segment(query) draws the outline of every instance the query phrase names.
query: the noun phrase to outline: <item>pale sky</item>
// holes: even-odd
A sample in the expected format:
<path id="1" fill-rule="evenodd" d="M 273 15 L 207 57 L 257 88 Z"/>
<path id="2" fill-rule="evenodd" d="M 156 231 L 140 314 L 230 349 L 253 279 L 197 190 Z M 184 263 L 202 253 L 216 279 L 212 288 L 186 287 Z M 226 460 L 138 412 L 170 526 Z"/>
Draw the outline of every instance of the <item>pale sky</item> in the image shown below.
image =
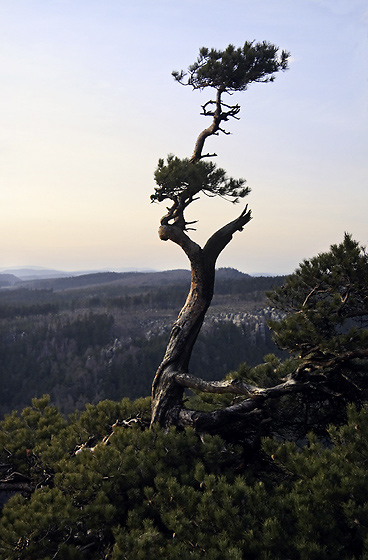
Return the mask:
<path id="1" fill-rule="evenodd" d="M 215 162 L 233 177 L 244 177 L 253 192 L 246 198 L 254 218 L 231 242 L 219 259 L 218 266 L 232 266 L 244 272 L 290 273 L 304 260 L 342 241 L 345 230 L 364 245 L 368 245 L 368 4 L 364 0 L 31 0 L 0 0 L 0 268 L 35 265 L 67 270 L 146 268 L 158 270 L 189 267 L 179 247 L 157 239 L 159 219 L 165 212 L 165 204 L 151 204 L 149 198 L 154 188 L 153 174 L 159 158 L 171 153 L 181 157 L 190 157 L 198 134 L 211 122 L 200 114 L 201 104 L 213 96 L 211 91 L 200 93 L 176 84 L 170 71 L 185 69 L 196 60 L 200 46 L 222 49 L 230 43 L 241 47 L 246 40 L 265 40 L 291 52 L 290 70 L 276 75 L 275 83 L 257 84 L 229 99 L 241 105 L 240 120 L 227 123 L 231 135 L 210 138 L 205 148 L 218 154 Z M 202 243 L 211 233 L 239 214 L 243 207 L 207 197 L 194 205 L 187 218 L 200 219 L 194 239 Z"/>

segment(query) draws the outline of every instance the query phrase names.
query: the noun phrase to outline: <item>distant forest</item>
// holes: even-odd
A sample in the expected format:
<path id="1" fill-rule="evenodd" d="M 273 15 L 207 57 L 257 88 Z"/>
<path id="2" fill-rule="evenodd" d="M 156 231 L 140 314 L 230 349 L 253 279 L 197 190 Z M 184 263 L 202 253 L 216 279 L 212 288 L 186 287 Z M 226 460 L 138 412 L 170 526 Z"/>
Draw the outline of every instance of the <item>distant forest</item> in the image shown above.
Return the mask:
<path id="1" fill-rule="evenodd" d="M 190 282 L 189 271 L 169 271 L 165 273 L 106 273 L 83 275 L 77 277 L 24 282 L 0 289 L 0 380 L 1 384 L 0 405 L 0 417 L 14 409 L 22 409 L 34 398 L 49 392 L 52 401 L 65 415 L 84 407 L 86 403 L 96 403 L 104 399 L 118 400 L 124 397 L 133 399 L 150 394 L 152 379 L 163 355 L 171 326 L 186 298 Z M 252 366 L 262 362 L 263 356 L 269 353 L 283 354 L 274 346 L 266 321 L 273 313 L 267 305 L 265 292 L 283 283 L 286 277 L 252 277 L 232 269 L 219 269 L 217 276 L 214 300 L 192 356 L 190 370 L 205 379 L 220 379 L 244 362 Z"/>

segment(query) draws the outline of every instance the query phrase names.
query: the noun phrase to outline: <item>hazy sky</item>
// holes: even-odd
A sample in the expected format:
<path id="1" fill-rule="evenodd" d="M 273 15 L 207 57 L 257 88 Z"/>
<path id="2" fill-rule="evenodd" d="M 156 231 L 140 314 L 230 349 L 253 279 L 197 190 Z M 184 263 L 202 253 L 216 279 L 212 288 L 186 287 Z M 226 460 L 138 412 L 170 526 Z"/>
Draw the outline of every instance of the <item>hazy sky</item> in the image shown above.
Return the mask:
<path id="1" fill-rule="evenodd" d="M 138 268 L 169 269 L 189 266 L 179 247 L 159 240 L 156 231 L 166 205 L 149 204 L 154 187 L 153 175 L 158 159 L 172 152 L 180 157 L 190 156 L 198 133 L 211 122 L 200 114 L 200 105 L 212 96 L 208 92 L 200 93 L 175 83 L 170 71 L 184 69 L 196 59 L 200 46 L 224 48 L 230 43 L 241 47 L 246 40 L 267 40 L 291 52 L 290 70 L 277 74 L 275 83 L 250 85 L 249 89 L 230 98 L 241 105 L 240 121 L 228 122 L 229 136 L 211 137 L 205 147 L 217 153 L 216 163 L 234 177 L 244 177 L 253 191 L 247 199 L 255 218 L 238 234 L 220 257 L 218 266 L 233 266 L 244 272 L 292 273 L 302 259 L 310 257 L 341 241 L 345 230 L 364 245 L 368 244 L 368 8 L 365 0 L 79 0 L 0 0 L 0 268 L 34 264 L 66 270 Z M 242 208 L 220 200 L 208 199 L 194 203 L 189 217 L 200 220 L 194 238 L 201 243 L 214 231 L 237 216 Z"/>

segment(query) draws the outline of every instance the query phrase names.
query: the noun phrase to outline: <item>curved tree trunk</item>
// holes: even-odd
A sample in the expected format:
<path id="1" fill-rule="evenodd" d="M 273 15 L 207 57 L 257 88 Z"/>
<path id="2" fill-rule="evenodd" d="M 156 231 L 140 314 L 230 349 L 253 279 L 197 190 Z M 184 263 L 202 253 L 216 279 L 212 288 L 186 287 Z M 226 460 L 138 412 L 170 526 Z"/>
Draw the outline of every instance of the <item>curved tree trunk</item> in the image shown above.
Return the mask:
<path id="1" fill-rule="evenodd" d="M 247 195 L 250 190 L 242 188 L 244 180 L 224 179 L 223 170 L 200 170 L 198 175 L 182 167 L 185 162 L 189 165 L 198 164 L 202 158 L 211 157 L 217 154 L 202 154 L 207 138 L 220 132 L 228 134 L 221 126 L 231 118 L 238 119 L 240 108 L 239 104 L 229 105 L 222 101 L 222 94 L 245 90 L 250 82 L 273 81 L 275 72 L 286 69 L 289 54 L 284 50 L 278 58 L 278 48 L 265 42 L 255 44 L 246 42 L 243 49 L 236 49 L 231 45 L 224 51 L 201 49 L 198 61 L 189 67 L 188 72 L 172 72 L 178 82 L 200 90 L 208 87 L 216 89 L 216 99 L 207 101 L 202 107 L 202 115 L 212 117 L 212 123 L 200 133 L 195 144 L 193 154 L 189 160 L 176 161 L 171 157 L 166 168 L 161 161 L 155 179 L 159 187 L 150 200 L 162 202 L 168 198 L 173 203 L 161 221 L 159 236 L 162 240 L 169 240 L 179 245 L 188 256 L 191 266 L 191 286 L 186 302 L 173 326 L 164 358 L 157 371 L 152 385 L 152 422 L 166 426 L 173 424 L 185 426 L 203 424 L 209 426 L 224 421 L 216 419 L 214 413 L 203 414 L 185 410 L 182 405 L 184 389 L 196 384 L 188 373 L 188 367 L 192 351 L 213 295 L 216 260 L 236 231 L 241 231 L 251 218 L 251 214 L 246 207 L 239 217 L 214 233 L 202 248 L 187 236 L 189 222 L 184 220 L 184 211 L 201 191 L 212 196 L 219 195 L 234 201 Z M 257 408 L 254 403 L 264 399 L 265 395 L 243 386 L 241 393 L 250 396 L 240 406 L 230 407 L 224 413 L 233 417 L 244 412 L 248 413 Z M 203 390 L 212 390 L 214 385 L 208 384 L 197 378 Z M 236 393 L 238 387 L 233 386 L 225 390 Z M 207 172 L 207 183 L 202 181 Z"/>
<path id="2" fill-rule="evenodd" d="M 251 216 L 246 207 L 239 217 L 216 232 L 208 241 L 203 249 L 189 238 L 180 228 L 174 225 L 162 225 L 159 230 L 159 235 L 162 240 L 170 240 L 180 245 L 187 255 L 191 264 L 191 287 L 186 301 L 171 331 L 165 355 L 158 369 L 153 382 L 152 391 L 152 423 L 157 422 L 164 426 L 177 424 L 182 407 L 184 386 L 176 381 L 176 376 L 188 373 L 188 367 L 193 348 L 203 323 L 204 318 L 213 296 L 216 260 L 221 252 L 230 241 L 235 232 L 242 230 L 243 226 L 250 221 Z"/>
<path id="3" fill-rule="evenodd" d="M 191 285 L 187 299 L 172 328 L 164 357 L 156 373 L 152 387 L 152 408 L 151 425 L 157 423 L 164 427 L 172 425 L 183 427 L 192 426 L 200 433 L 216 433 L 226 438 L 232 438 L 235 431 L 252 444 L 258 440 L 260 426 L 262 422 L 262 405 L 268 399 L 279 398 L 284 395 L 303 391 L 309 388 L 310 382 L 304 378 L 301 371 L 286 379 L 284 383 L 268 388 L 260 388 L 237 380 L 225 381 L 205 381 L 188 373 L 188 368 L 191 354 L 213 296 L 216 262 L 219 255 L 231 240 L 234 233 L 241 230 L 251 220 L 251 213 L 246 207 L 240 216 L 220 229 L 212 235 L 203 248 L 189 238 L 180 225 L 170 224 L 167 215 L 162 220 L 158 236 L 163 240 L 169 240 L 179 245 L 188 256 L 191 266 Z M 219 410 L 204 412 L 186 409 L 183 405 L 183 394 L 186 387 L 210 393 L 228 393 L 245 396 L 244 400 Z"/>
<path id="4" fill-rule="evenodd" d="M 220 89 L 217 92 L 215 107 L 215 111 L 211 112 L 207 111 L 205 105 L 203 108 L 204 114 L 213 116 L 213 120 L 210 126 L 202 131 L 198 136 L 190 162 L 193 163 L 200 160 L 203 156 L 202 153 L 206 139 L 210 136 L 216 134 L 220 129 L 220 125 L 222 120 L 224 119 L 222 109 L 221 96 L 224 90 Z"/>
<path id="5" fill-rule="evenodd" d="M 189 258 L 191 269 L 191 286 L 186 302 L 172 328 L 164 357 L 156 373 L 152 387 L 152 410 L 151 425 L 155 423 L 165 426 L 191 423 L 186 416 L 183 420 L 183 393 L 186 386 L 182 376 L 188 374 L 188 367 L 193 348 L 203 323 L 208 308 L 212 300 L 214 287 L 216 262 L 219 255 L 229 242 L 236 231 L 241 231 L 251 218 L 251 213 L 246 207 L 239 217 L 214 233 L 202 248 L 185 233 L 187 224 L 183 214 L 185 208 L 193 201 L 193 192 L 189 196 L 178 196 L 173 198 L 174 202 L 172 208 L 168 208 L 168 214 L 162 218 L 159 233 L 160 240 L 169 240 L 179 245 Z M 203 107 L 203 114 L 213 118 L 211 125 L 202 131 L 198 137 L 189 163 L 195 163 L 211 154 L 203 155 L 202 153 L 206 139 L 222 130 L 220 126 L 222 122 L 236 116 L 241 108 L 237 105 L 231 106 L 223 103 L 221 98 L 226 88 L 220 87 L 217 90 L 216 100 L 207 102 Z M 177 382 L 177 376 L 181 376 L 181 383 Z M 208 108 L 214 105 L 214 111 Z M 201 188 L 194 192 L 200 192 Z"/>
<path id="6" fill-rule="evenodd" d="M 152 422 L 158 422 L 164 425 L 174 423 L 182 405 L 183 387 L 177 384 L 175 379 L 176 373 L 187 373 L 192 350 L 203 323 L 206 312 L 212 300 L 215 274 L 215 267 L 206 265 L 202 249 L 197 254 L 196 262 L 192 263 L 191 280 L 191 287 L 186 302 L 172 328 L 165 355 L 157 371 L 153 384 L 153 395 Z"/>

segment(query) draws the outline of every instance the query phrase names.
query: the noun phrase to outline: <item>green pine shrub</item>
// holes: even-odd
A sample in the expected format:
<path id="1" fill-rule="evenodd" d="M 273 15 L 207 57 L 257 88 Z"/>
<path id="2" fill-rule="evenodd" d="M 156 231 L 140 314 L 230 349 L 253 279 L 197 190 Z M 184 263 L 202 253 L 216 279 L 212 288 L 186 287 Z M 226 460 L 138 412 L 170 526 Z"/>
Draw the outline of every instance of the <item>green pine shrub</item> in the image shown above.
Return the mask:
<path id="1" fill-rule="evenodd" d="M 291 442 L 279 443 L 273 438 L 264 441 L 264 453 L 269 457 L 261 472 L 245 462 L 242 450 L 225 444 L 219 437 L 205 436 L 200 439 L 192 429 L 179 432 L 172 428 L 166 433 L 160 428 L 149 430 L 143 422 L 149 417 L 149 398 L 134 403 L 125 399 L 120 403 L 105 401 L 65 420 L 43 399 L 37 400 L 19 416 L 12 414 L 2 422 L 0 436 L 3 463 L 28 477 L 36 489 L 30 494 L 16 493 L 3 507 L 0 525 L 0 557 L 7 560 L 96 559 L 128 560 L 161 558 L 180 559 L 184 558 L 220 560 L 283 560 L 287 559 L 316 560 L 367 559 L 368 529 L 368 411 L 349 407 L 347 425 L 329 428 L 331 445 L 325 446 L 312 434 L 303 448 Z M 127 420 L 140 418 L 140 422 L 115 423 L 122 413 Z"/>

